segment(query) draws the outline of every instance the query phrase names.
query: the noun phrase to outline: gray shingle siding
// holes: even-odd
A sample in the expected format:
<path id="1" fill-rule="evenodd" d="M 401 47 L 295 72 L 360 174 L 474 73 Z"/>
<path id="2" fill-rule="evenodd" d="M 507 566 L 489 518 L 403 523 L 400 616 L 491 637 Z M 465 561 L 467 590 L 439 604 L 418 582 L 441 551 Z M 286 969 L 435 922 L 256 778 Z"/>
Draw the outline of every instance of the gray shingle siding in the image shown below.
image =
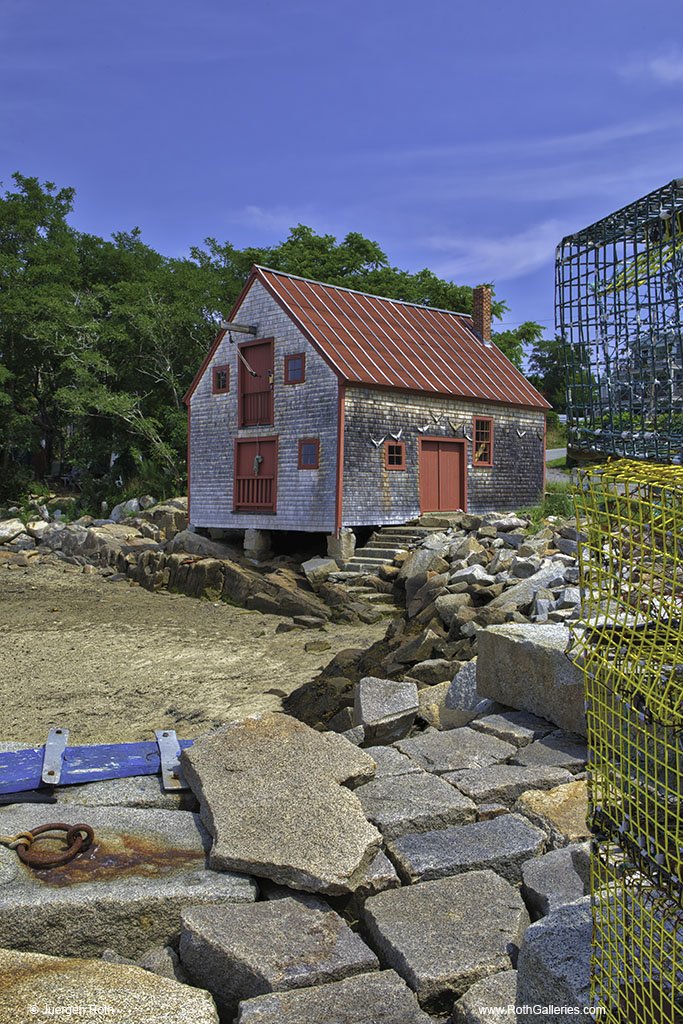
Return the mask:
<path id="1" fill-rule="evenodd" d="M 248 336 L 236 335 L 234 344 L 223 338 L 190 399 L 190 521 L 196 527 L 334 532 L 336 524 L 338 382 L 334 372 L 259 281 L 255 281 L 239 309 L 238 321 L 257 326 L 259 338 L 274 338 L 274 425 L 238 429 L 238 373 L 237 344 Z M 473 415 L 490 416 L 494 422 L 494 464 L 492 468 L 472 467 L 472 441 L 467 441 L 467 507 L 471 512 L 512 509 L 537 502 L 542 496 L 544 411 L 358 386 L 346 386 L 343 524 L 349 526 L 400 523 L 419 515 L 418 428 L 429 425 L 426 435 L 453 439 L 472 433 Z M 276 514 L 233 512 L 234 440 L 259 437 L 278 437 L 279 456 Z M 371 442 L 401 431 L 406 447 L 406 471 L 386 471 L 383 447 L 376 448 Z M 320 469 L 298 469 L 298 441 L 308 437 L 320 439 Z M 306 353 L 306 378 L 303 384 L 284 385 L 284 356 L 301 352 Z M 212 369 L 219 364 L 230 366 L 230 391 L 226 394 L 212 394 Z"/>
<path id="2" fill-rule="evenodd" d="M 274 337 L 274 426 L 237 428 L 238 375 L 237 343 L 249 339 L 244 335 L 234 335 L 235 344 L 223 339 L 190 399 L 190 519 L 193 526 L 241 529 L 249 528 L 333 532 L 336 525 L 337 407 L 337 376 L 260 283 L 255 281 L 240 308 L 238 322 L 258 326 L 258 337 Z M 277 514 L 233 513 L 234 438 L 266 437 L 277 436 L 279 440 Z M 298 440 L 309 437 L 320 439 L 320 468 L 316 470 L 298 470 Z M 306 353 L 306 378 L 303 384 L 287 385 L 283 384 L 285 355 Z M 227 395 L 212 394 L 212 367 L 224 364 L 230 366 L 230 390 Z"/>
<path id="3" fill-rule="evenodd" d="M 494 422 L 494 464 L 492 468 L 472 467 L 472 442 L 467 439 L 467 507 L 470 512 L 513 509 L 539 502 L 543 491 L 544 429 L 544 411 L 501 406 L 496 404 L 410 394 L 373 388 L 347 387 L 345 405 L 345 440 L 343 525 L 400 524 L 419 515 L 418 439 L 422 436 L 417 428 L 430 425 L 424 435 L 454 439 L 463 438 L 463 428 L 471 436 L 474 415 L 492 417 Z M 377 448 L 371 442 L 401 431 L 406 447 L 406 471 L 385 470 L 383 447 Z"/>

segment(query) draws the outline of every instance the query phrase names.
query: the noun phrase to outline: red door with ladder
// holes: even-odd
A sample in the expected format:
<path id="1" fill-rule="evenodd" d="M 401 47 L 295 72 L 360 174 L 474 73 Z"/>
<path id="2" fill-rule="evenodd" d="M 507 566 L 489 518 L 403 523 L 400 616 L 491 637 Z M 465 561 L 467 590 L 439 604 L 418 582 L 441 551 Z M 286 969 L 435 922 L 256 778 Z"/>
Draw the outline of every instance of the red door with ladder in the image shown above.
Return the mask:
<path id="1" fill-rule="evenodd" d="M 465 508 L 466 498 L 465 465 L 465 441 L 439 438 L 424 438 L 420 440 L 419 465 L 420 512 L 445 511 L 453 511 Z"/>

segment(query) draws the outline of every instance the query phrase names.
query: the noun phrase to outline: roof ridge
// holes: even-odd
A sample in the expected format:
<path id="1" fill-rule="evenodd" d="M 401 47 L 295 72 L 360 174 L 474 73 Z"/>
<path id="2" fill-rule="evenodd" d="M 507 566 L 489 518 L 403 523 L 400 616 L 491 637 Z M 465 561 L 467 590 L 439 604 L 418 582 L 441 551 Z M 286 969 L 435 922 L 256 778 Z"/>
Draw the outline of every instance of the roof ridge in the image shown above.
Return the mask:
<path id="1" fill-rule="evenodd" d="M 430 310 L 466 318 L 472 320 L 472 314 L 460 311 L 446 309 L 439 307 L 430 306 L 420 303 L 397 299 L 351 288 L 346 286 L 341 286 L 294 274 L 258 264 L 253 264 L 254 269 L 301 281 L 355 294 L 377 298 L 383 301 L 412 307 L 424 310 Z"/>

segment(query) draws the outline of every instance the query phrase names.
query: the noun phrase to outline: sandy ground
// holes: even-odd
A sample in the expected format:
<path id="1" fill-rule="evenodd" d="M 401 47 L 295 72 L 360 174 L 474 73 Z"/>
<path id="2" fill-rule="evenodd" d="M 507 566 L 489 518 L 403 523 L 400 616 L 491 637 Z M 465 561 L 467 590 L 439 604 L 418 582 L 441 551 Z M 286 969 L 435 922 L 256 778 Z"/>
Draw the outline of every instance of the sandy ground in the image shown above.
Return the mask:
<path id="1" fill-rule="evenodd" d="M 386 621 L 375 625 L 329 625 L 323 630 L 300 630 L 276 634 L 281 618 L 163 592 L 151 593 L 123 582 L 109 584 L 98 574 L 86 575 L 77 567 L 57 563 L 10 569 L 0 564 L 0 740 L 16 740 L 36 745 L 43 742 L 49 728 L 57 724 L 70 728 L 70 744 L 153 739 L 153 728 L 175 727 L 180 737 L 192 738 L 200 732 L 247 713 L 280 708 L 280 698 L 315 676 L 340 649 L 368 646 L 385 633 Z M 326 640 L 331 648 L 322 653 L 305 652 L 304 645 L 313 640 Z"/>

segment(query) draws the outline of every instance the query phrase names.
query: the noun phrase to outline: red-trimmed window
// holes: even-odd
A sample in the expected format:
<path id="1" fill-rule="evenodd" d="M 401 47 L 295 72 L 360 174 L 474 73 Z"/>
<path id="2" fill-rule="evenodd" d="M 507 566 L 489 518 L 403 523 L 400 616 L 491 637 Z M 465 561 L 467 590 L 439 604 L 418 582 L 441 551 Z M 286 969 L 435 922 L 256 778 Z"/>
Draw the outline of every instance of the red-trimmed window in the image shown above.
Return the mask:
<path id="1" fill-rule="evenodd" d="M 473 457 L 472 461 L 474 466 L 489 467 L 493 466 L 493 419 L 489 417 L 474 417 L 473 426 Z"/>
<path id="2" fill-rule="evenodd" d="M 299 353 L 285 356 L 284 371 L 284 384 L 292 384 L 303 383 L 305 380 L 305 353 Z"/>
<path id="3" fill-rule="evenodd" d="M 401 441 L 386 441 L 384 446 L 385 462 L 385 468 L 388 470 L 406 470 L 406 458 L 405 443 Z"/>
<path id="4" fill-rule="evenodd" d="M 228 393 L 230 388 L 230 369 L 228 365 L 215 365 L 212 370 L 212 393 L 219 394 Z"/>
<path id="5" fill-rule="evenodd" d="M 298 468 L 302 470 L 317 470 L 319 467 L 320 443 L 318 438 L 308 438 L 299 440 L 298 451 Z"/>

